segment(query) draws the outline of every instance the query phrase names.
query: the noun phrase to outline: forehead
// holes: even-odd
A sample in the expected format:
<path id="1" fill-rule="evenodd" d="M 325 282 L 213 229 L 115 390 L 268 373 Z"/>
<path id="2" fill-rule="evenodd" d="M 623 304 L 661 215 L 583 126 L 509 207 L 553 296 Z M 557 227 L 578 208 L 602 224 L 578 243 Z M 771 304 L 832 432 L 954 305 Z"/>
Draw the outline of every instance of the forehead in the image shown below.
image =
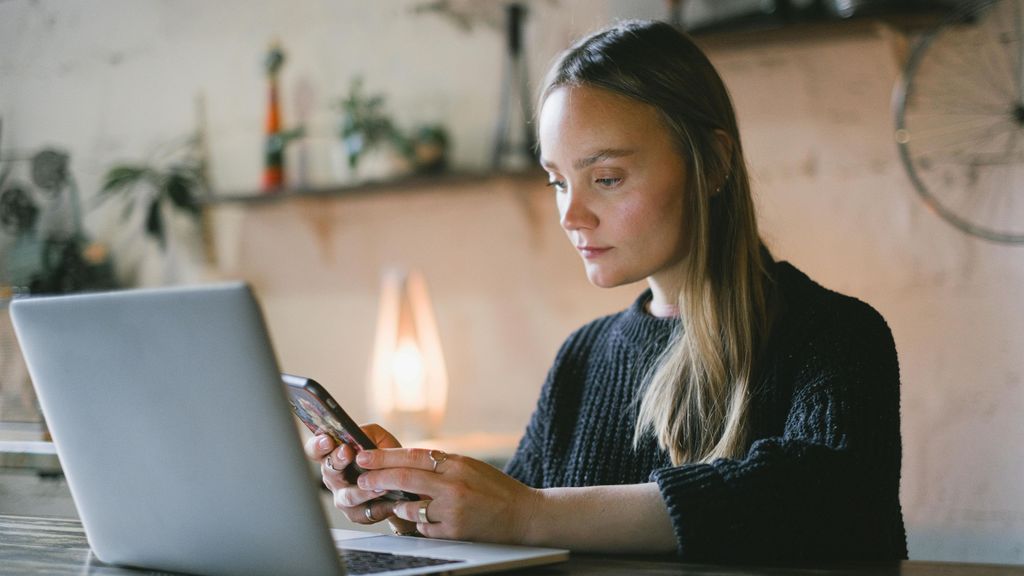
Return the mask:
<path id="1" fill-rule="evenodd" d="M 670 138 L 657 110 L 649 105 L 603 89 L 587 86 L 560 87 L 552 91 L 544 101 L 539 116 L 539 134 L 542 156 L 547 158 L 568 153 L 572 155 L 586 154 L 588 147 L 633 147 L 651 144 L 664 145 Z"/>

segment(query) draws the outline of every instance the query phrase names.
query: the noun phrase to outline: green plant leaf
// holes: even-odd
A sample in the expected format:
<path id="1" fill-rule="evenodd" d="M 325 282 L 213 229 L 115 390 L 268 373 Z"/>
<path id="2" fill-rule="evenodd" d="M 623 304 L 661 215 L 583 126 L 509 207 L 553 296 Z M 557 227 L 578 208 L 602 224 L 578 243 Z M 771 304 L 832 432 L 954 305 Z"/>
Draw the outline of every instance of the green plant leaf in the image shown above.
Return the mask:
<path id="1" fill-rule="evenodd" d="M 164 180 L 162 186 L 162 193 L 166 195 L 173 205 L 187 212 L 194 217 L 199 217 L 200 209 L 195 193 L 198 183 L 194 175 L 185 170 L 177 170 L 170 173 Z"/>
<path id="2" fill-rule="evenodd" d="M 153 200 L 148 210 L 146 222 L 146 232 L 155 239 L 156 239 L 162 251 L 165 249 L 165 237 L 164 224 L 160 208 L 160 202 L 158 198 Z"/>
<path id="3" fill-rule="evenodd" d="M 123 203 L 121 217 L 122 221 L 126 221 L 129 220 L 134 210 L 136 203 L 136 198 L 138 197 L 134 196 L 128 196 L 126 201 Z"/>
<path id="4" fill-rule="evenodd" d="M 104 203 L 110 198 L 123 193 L 129 198 L 133 197 L 130 193 L 139 182 L 148 179 L 152 170 L 144 166 L 122 165 L 111 168 L 104 176 L 102 185 L 93 204 L 94 208 Z"/>
<path id="5" fill-rule="evenodd" d="M 112 167 L 105 175 L 102 186 L 100 190 L 100 194 L 109 194 L 121 191 L 128 187 L 137 183 L 147 177 L 150 170 L 145 167 L 130 165 Z"/>

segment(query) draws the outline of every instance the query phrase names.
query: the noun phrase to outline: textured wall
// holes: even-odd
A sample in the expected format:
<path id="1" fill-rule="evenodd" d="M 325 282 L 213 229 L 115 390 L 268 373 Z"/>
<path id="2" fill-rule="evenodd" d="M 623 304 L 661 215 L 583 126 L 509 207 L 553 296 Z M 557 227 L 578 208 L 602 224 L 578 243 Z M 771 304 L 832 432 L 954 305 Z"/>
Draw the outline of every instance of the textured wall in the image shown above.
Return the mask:
<path id="1" fill-rule="evenodd" d="M 888 100 L 899 69 L 897 47 L 886 37 L 864 32 L 833 37 L 822 34 L 763 45 L 716 45 L 710 52 L 732 90 L 753 174 L 765 236 L 777 256 L 790 260 L 825 285 L 866 300 L 884 313 L 895 335 L 903 373 L 904 500 L 912 557 L 1024 563 L 1024 427 L 1019 416 L 1024 408 L 1024 325 L 1018 289 L 1024 276 L 1020 250 L 966 238 L 928 212 L 915 196 L 895 154 Z M 264 90 L 259 61 L 271 37 L 280 37 L 291 58 L 284 72 L 286 120 L 294 120 L 303 101 L 312 133 L 327 141 L 335 120 L 328 107 L 354 73 L 365 72 L 369 87 L 387 92 L 400 123 L 440 119 L 453 131 L 455 161 L 464 166 L 484 165 L 499 83 L 500 40 L 486 28 L 464 34 L 436 16 L 409 16 L 410 2 L 38 2 L 0 1 L 0 113 L 5 121 L 4 148 L 60 144 L 72 150 L 76 176 L 88 194 L 110 162 L 144 156 L 157 144 L 192 129 L 194 95 L 203 93 L 207 104 L 215 184 L 235 191 L 257 185 Z M 422 267 L 433 294 L 452 379 L 449 433 L 520 431 L 557 345 L 571 329 L 590 318 L 626 306 L 640 287 L 603 291 L 588 286 L 569 246 L 560 238 L 550 198 L 540 184 L 508 179 L 491 185 L 467 184 L 447 192 L 360 197 L 346 202 L 297 202 L 218 214 L 227 275 L 246 275 L 260 290 L 284 367 L 324 378 L 336 392 L 361 397 L 380 269 L 393 263 Z M 533 74 L 572 36 L 625 11 L 622 2 L 540 2 L 528 33 Z M 91 230 L 109 236 L 107 216 L 92 214 Z M 308 177 L 330 178 L 323 167 Z"/>
<path id="2" fill-rule="evenodd" d="M 1023 249 L 991 244 L 963 235 L 928 211 L 914 194 L 896 152 L 888 100 L 899 71 L 892 43 L 883 38 L 869 36 L 832 40 L 794 42 L 754 50 L 727 49 L 712 53 L 733 93 L 753 171 L 765 236 L 777 255 L 791 260 L 825 285 L 863 299 L 882 311 L 894 333 L 901 362 L 903 391 L 904 478 L 902 495 L 913 557 L 1024 562 L 1024 460 L 1022 412 L 1024 408 L 1024 363 L 1017 352 L 1024 343 L 1024 323 L 1018 293 L 1024 282 Z"/>

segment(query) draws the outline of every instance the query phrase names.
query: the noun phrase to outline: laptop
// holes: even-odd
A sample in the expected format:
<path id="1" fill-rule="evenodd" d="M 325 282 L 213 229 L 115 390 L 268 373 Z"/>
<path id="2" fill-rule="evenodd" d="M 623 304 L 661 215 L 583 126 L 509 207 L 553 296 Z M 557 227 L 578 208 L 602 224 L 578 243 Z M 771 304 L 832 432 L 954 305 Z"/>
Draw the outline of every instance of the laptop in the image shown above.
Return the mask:
<path id="1" fill-rule="evenodd" d="M 139 290 L 14 300 L 9 311 L 84 530 L 95 557 L 104 563 L 199 574 L 340 574 L 351 573 L 401 574 L 476 573 L 558 562 L 569 558 L 566 550 L 459 542 L 330 529 L 319 495 L 319 482 L 303 453 L 297 423 L 291 413 L 272 347 L 257 301 L 246 283 Z M 377 560 L 391 565 L 386 571 L 365 572 Z"/>

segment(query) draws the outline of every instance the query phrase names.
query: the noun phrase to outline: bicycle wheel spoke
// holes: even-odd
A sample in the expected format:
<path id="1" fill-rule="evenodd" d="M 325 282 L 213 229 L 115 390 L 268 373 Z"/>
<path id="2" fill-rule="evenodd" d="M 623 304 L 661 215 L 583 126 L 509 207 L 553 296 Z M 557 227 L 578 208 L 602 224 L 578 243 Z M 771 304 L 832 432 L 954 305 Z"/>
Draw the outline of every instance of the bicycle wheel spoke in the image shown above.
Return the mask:
<path id="1" fill-rule="evenodd" d="M 996 124 L 1006 122 L 1005 113 L 1002 117 L 988 117 L 979 119 L 965 120 L 953 123 L 935 123 L 926 128 L 916 128 L 912 126 L 908 128 L 912 139 L 917 140 L 924 140 L 936 136 L 953 135 L 971 131 L 971 130 L 984 129 Z"/>
<path id="2" fill-rule="evenodd" d="M 992 78 L 998 81 L 1002 89 L 1002 93 L 1012 101 L 1016 98 L 1017 90 L 1016 75 L 1012 72 L 1012 65 L 1009 70 L 1011 74 L 1007 75 L 1007 56 L 1005 47 L 1015 35 L 1013 30 L 1005 28 L 1012 26 L 1013 16 L 1012 11 L 1013 3 L 1000 3 L 993 7 L 985 21 L 984 27 L 988 41 L 982 43 L 981 60 L 987 68 Z"/>
<path id="3" fill-rule="evenodd" d="M 1012 17 L 1016 43 L 1016 50 L 1013 50 L 1008 46 L 1004 53 L 1008 55 L 1007 59 L 1011 74 L 1016 79 L 1016 90 L 1018 103 L 1024 104 L 1024 51 L 1024 17 L 1024 10 L 1022 10 L 1020 2 L 1014 0 Z"/>
<path id="4" fill-rule="evenodd" d="M 962 75 L 971 78 L 975 81 L 973 85 L 980 87 L 986 85 L 995 91 L 994 97 L 1002 96 L 1005 100 L 1014 100 L 1014 92 L 1008 92 L 1006 88 L 995 83 L 991 74 L 986 73 L 987 66 L 983 58 L 981 64 L 972 56 L 978 55 L 979 49 L 988 42 L 963 42 L 958 45 L 950 46 L 943 46 L 942 50 L 946 53 L 949 58 L 959 64 L 959 70 Z"/>
<path id="5" fill-rule="evenodd" d="M 968 145 L 978 143 L 1011 130 L 1017 129 L 1017 127 L 1007 123 L 998 123 L 980 135 L 964 140 L 954 141 L 923 150 L 914 150 L 915 155 L 926 155 L 958 145 Z"/>
<path id="6" fill-rule="evenodd" d="M 905 118 L 917 118 L 934 116 L 939 118 L 956 117 L 964 118 L 971 117 L 983 118 L 1000 117 L 1006 117 L 1007 111 L 995 111 L 989 112 L 967 111 L 960 112 L 944 111 L 932 111 L 928 112 L 922 111 L 914 111 L 905 113 Z"/>
<path id="7" fill-rule="evenodd" d="M 1004 112 L 1012 102 L 1007 99 L 998 99 L 983 91 L 975 84 L 962 79 L 951 85 L 948 80 L 944 79 L 930 83 L 922 82 L 915 93 L 910 95 L 910 107 L 916 108 L 931 105 L 943 106 L 952 111 L 964 112 L 975 111 L 982 111 L 994 113 Z"/>

